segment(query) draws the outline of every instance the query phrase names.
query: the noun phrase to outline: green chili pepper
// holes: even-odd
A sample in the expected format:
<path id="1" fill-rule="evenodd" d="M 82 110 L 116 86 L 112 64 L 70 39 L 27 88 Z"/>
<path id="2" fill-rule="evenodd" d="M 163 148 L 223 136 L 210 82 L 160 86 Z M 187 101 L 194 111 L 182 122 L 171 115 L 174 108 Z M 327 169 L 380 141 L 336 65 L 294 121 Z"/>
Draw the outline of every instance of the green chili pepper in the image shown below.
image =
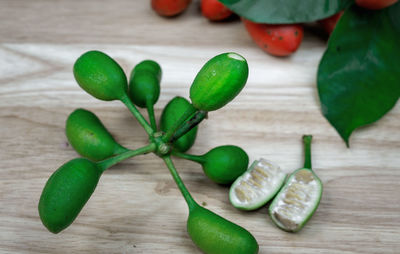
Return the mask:
<path id="1" fill-rule="evenodd" d="M 130 76 L 129 87 L 129 94 L 131 99 L 134 104 L 142 108 L 147 108 L 151 124 L 154 130 L 156 130 L 156 124 L 154 114 L 154 110 L 153 106 L 157 101 L 159 97 L 160 93 L 161 67 L 155 61 L 149 60 L 145 60 L 138 64 L 132 71 Z"/>
<path id="2" fill-rule="evenodd" d="M 185 112 L 187 110 L 193 107 L 188 100 L 182 97 L 177 96 L 172 99 L 165 107 L 161 115 L 160 122 L 160 129 L 165 132 L 166 131 L 173 126 L 175 122 L 179 120 Z M 197 133 L 197 126 L 188 132 L 173 143 L 173 148 L 181 152 L 185 152 L 192 147 L 195 141 Z"/>
<path id="3" fill-rule="evenodd" d="M 246 59 L 235 53 L 225 53 L 214 57 L 204 65 L 197 75 L 190 88 L 190 98 L 194 106 L 199 110 L 210 111 L 216 110 L 222 107 L 234 99 L 243 88 L 248 78 L 248 65 Z"/>
<path id="4" fill-rule="evenodd" d="M 128 151 L 128 149 L 118 144 L 95 114 L 85 109 L 77 109 L 70 114 L 66 122 L 66 135 L 70 144 L 79 154 L 94 161 L 103 160 L 112 156 Z"/>
<path id="5" fill-rule="evenodd" d="M 254 254 L 258 253 L 259 247 L 257 242 L 253 235 L 245 229 L 237 225 L 198 205 L 194 200 L 185 186 L 175 168 L 169 156 L 163 158 L 173 177 L 188 205 L 189 209 L 189 214 L 187 222 L 187 230 L 193 242 L 206 254 Z"/>
<path id="6" fill-rule="evenodd" d="M 182 158 L 197 162 L 201 164 L 204 172 L 207 176 L 209 178 L 213 181 L 220 184 L 230 184 L 246 171 L 249 162 L 249 158 L 246 152 L 241 148 L 237 146 L 229 145 L 222 146 L 216 147 L 212 149 L 204 155 L 197 155 L 185 154 L 178 152 L 173 152 L 173 154 Z"/>
<path id="7" fill-rule="evenodd" d="M 306 134 L 303 139 L 305 150 L 305 161 L 304 168 L 301 168 L 293 172 L 289 177 L 285 184 L 275 198 L 269 208 L 269 214 L 275 224 L 280 228 L 286 231 L 292 232 L 296 232 L 300 230 L 312 216 L 318 207 L 322 195 L 323 185 L 321 181 L 311 168 L 311 144 L 312 136 Z"/>

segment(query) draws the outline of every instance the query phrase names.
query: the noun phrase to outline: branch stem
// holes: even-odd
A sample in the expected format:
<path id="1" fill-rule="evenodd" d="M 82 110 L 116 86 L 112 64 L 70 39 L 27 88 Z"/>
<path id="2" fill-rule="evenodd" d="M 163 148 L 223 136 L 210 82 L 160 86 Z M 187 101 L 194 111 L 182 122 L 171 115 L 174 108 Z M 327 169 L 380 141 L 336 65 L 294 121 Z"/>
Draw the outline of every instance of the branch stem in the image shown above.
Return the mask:
<path id="1" fill-rule="evenodd" d="M 170 156 L 164 156 L 163 159 L 171 174 L 173 178 L 181 192 L 189 208 L 189 211 L 193 210 L 194 208 L 198 206 L 198 205 L 193 198 L 190 193 L 187 189 L 179 175 L 172 161 Z"/>
<path id="2" fill-rule="evenodd" d="M 127 95 L 124 95 L 120 100 L 125 104 L 132 114 L 138 121 L 142 126 L 148 135 L 151 136 L 154 132 L 152 128 L 148 123 L 143 116 L 138 110 Z"/>
<path id="3" fill-rule="evenodd" d="M 143 154 L 146 154 L 150 152 L 154 152 L 156 149 L 156 144 L 152 143 L 148 145 L 135 150 L 131 150 L 107 159 L 97 162 L 97 164 L 102 171 L 106 170 L 112 166 L 122 161 L 135 156 Z"/>

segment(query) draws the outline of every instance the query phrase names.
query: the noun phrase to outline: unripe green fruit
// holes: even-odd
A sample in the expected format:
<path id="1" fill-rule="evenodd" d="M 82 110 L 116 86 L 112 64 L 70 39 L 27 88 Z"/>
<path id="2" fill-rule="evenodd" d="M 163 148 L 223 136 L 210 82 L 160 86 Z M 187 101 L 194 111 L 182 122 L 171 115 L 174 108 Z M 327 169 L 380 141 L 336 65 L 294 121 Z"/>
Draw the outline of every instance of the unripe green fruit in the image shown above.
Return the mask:
<path id="1" fill-rule="evenodd" d="M 165 132 L 174 125 L 174 123 L 180 119 L 187 109 L 193 108 L 189 101 L 182 97 L 177 96 L 170 101 L 165 107 L 161 115 L 160 122 L 160 129 Z M 198 127 L 196 126 L 188 132 L 173 143 L 173 148 L 181 152 L 184 152 L 191 148 L 195 141 Z"/>
<path id="2" fill-rule="evenodd" d="M 246 59 L 235 53 L 225 53 L 216 56 L 207 62 L 198 73 L 190 89 L 190 97 L 193 104 L 198 110 L 211 111 L 216 110 L 222 107 L 234 99 L 243 88 L 248 78 L 248 65 Z"/>
<path id="3" fill-rule="evenodd" d="M 95 163 L 83 158 L 79 158 L 70 161 L 61 166 L 58 170 L 56 170 L 48 180 L 42 192 L 38 207 L 40 218 L 47 229 L 53 233 L 58 233 L 70 225 L 77 216 L 92 194 L 96 187 L 102 173 L 102 171 Z"/>
<path id="4" fill-rule="evenodd" d="M 108 101 L 122 99 L 127 93 L 127 78 L 121 67 L 109 56 L 99 51 L 88 51 L 78 58 L 73 67 L 74 76 L 80 87 L 93 96 L 98 99 Z"/>
<path id="5" fill-rule="evenodd" d="M 258 253 L 259 247 L 257 242 L 253 235 L 243 228 L 200 206 L 197 206 L 190 211 L 187 223 L 187 229 L 190 236 L 193 241 L 204 253 L 211 254 L 254 254 Z"/>
<path id="6" fill-rule="evenodd" d="M 138 64 L 132 71 L 130 76 L 129 87 L 129 94 L 134 104 L 142 108 L 146 107 L 149 102 L 153 106 L 157 101 L 159 97 L 160 93 L 161 67 L 155 61 L 149 60 L 145 60 Z"/>
<path id="7" fill-rule="evenodd" d="M 229 145 L 221 146 L 214 148 L 202 156 L 204 160 L 201 162 L 204 171 L 207 176 L 208 177 L 215 182 L 221 184 L 229 184 L 234 181 L 247 170 L 249 159 L 248 155 L 244 150 L 237 146 Z"/>
<path id="8" fill-rule="evenodd" d="M 101 122 L 96 115 L 89 111 L 84 109 L 77 109 L 70 114 L 66 122 L 66 135 L 70 144 L 79 154 L 94 161 L 99 161 L 129 150 L 117 143 Z"/>
<path id="9" fill-rule="evenodd" d="M 271 203 L 268 210 L 272 220 L 280 229 L 290 232 L 299 232 L 309 220 L 318 208 L 322 196 L 323 188 L 323 184 L 322 182 L 312 169 L 311 156 L 311 149 L 312 135 L 303 135 L 304 153 L 304 167 L 296 170 L 289 176 L 284 185 L 280 190 Z"/>

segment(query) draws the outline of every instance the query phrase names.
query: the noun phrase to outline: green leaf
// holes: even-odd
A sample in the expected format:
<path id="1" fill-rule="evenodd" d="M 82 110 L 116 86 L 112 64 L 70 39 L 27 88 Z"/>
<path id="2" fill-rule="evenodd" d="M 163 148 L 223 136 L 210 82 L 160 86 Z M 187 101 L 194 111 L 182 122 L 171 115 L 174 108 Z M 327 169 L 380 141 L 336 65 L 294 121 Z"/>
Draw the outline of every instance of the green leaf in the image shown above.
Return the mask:
<path id="1" fill-rule="evenodd" d="M 347 7 L 354 1 L 352 0 L 278 0 L 280 1 L 272 0 L 218 0 L 240 16 L 257 23 L 280 24 L 287 24 L 296 23 L 311 22 L 326 18 L 335 14 Z"/>
<path id="2" fill-rule="evenodd" d="M 395 105 L 400 95 L 400 33 L 397 26 L 393 21 L 400 13 L 400 2 L 394 6 L 378 11 L 370 11 L 358 7 L 354 5 L 346 11 L 338 23 L 328 42 L 328 47 L 320 63 L 318 73 L 318 90 L 323 114 L 339 133 L 349 147 L 350 134 L 357 128 L 377 121 Z"/>
<path id="3" fill-rule="evenodd" d="M 391 18 L 393 24 L 399 33 L 400 33 L 400 4 L 398 3 L 389 8 L 388 11 Z"/>

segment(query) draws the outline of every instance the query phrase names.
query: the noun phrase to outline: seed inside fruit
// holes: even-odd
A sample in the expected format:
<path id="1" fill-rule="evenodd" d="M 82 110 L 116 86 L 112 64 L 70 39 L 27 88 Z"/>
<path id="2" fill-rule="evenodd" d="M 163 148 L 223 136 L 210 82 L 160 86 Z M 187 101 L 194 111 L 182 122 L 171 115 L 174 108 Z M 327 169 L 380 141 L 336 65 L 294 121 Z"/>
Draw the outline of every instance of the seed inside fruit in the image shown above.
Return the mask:
<path id="1" fill-rule="evenodd" d="M 230 200 L 233 205 L 239 209 L 250 210 L 256 209 L 260 207 L 270 200 L 279 190 L 283 184 L 286 174 L 282 171 L 278 165 L 264 159 L 260 159 L 255 161 L 245 173 L 237 179 L 231 187 L 230 194 Z"/>
<path id="2" fill-rule="evenodd" d="M 311 216 L 316 206 L 319 202 L 321 191 L 321 186 L 318 178 L 308 169 L 300 169 L 291 176 L 285 186 L 277 197 L 277 202 L 274 201 L 272 209 L 270 209 L 271 216 L 273 216 L 277 223 L 282 227 L 290 231 L 296 231 L 303 222 Z"/>

